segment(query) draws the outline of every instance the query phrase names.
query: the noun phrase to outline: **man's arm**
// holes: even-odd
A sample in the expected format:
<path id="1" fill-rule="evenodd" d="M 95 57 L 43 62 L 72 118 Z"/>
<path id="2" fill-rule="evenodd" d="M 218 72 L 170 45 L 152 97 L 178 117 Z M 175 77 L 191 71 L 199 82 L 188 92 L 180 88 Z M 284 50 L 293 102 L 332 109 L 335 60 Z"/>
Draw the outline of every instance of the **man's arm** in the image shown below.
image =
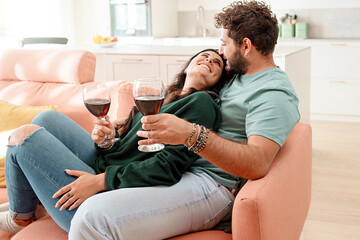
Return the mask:
<path id="1" fill-rule="evenodd" d="M 239 177 L 250 179 L 257 179 L 265 176 L 276 155 L 280 148 L 278 144 L 264 137 L 256 135 L 250 136 L 247 143 L 241 143 L 232 141 L 224 138 L 210 131 L 205 148 L 201 151 L 198 154 L 223 170 Z M 150 116 L 142 117 L 143 129 L 152 131 L 139 131 L 138 136 L 149 139 L 140 140 L 138 144 L 143 145 L 157 143 L 162 143 L 174 145 L 184 144 L 192 131 L 194 125 L 173 115 L 167 114 L 159 114 Z"/>
<path id="2" fill-rule="evenodd" d="M 256 135 L 250 136 L 247 143 L 241 143 L 232 141 L 222 137 L 212 132 L 210 132 L 205 148 L 201 151 L 198 154 L 220 168 L 227 172 L 240 177 L 253 180 L 265 176 L 269 169 L 276 155 L 280 148 L 278 144 L 264 137 Z"/>

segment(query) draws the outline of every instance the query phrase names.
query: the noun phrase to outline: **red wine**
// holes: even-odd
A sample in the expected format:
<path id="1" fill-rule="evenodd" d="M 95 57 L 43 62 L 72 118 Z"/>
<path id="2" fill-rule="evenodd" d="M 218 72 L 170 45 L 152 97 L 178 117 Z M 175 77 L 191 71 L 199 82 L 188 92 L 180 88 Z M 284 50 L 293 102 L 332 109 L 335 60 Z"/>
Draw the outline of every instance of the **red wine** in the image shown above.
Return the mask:
<path id="1" fill-rule="evenodd" d="M 106 99 L 100 99 L 94 98 L 96 99 L 89 99 L 84 101 L 84 103 L 89 112 L 93 114 L 95 116 L 99 118 L 102 118 L 106 116 L 109 110 L 110 106 L 110 100 Z"/>
<path id="2" fill-rule="evenodd" d="M 154 95 L 147 95 L 143 96 L 135 97 L 135 101 L 136 105 L 140 112 L 144 115 L 151 115 L 156 114 L 159 112 L 164 100 L 164 98 L 160 96 Z"/>

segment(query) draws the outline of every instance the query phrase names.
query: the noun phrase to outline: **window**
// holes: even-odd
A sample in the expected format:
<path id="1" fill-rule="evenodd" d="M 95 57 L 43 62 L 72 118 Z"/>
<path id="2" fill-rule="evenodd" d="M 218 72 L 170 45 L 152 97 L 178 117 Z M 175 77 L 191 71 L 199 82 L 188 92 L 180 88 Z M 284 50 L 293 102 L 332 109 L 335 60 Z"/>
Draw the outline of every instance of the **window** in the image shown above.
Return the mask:
<path id="1" fill-rule="evenodd" d="M 151 17 L 150 0 L 110 0 L 110 6 L 111 28 L 111 32 L 112 36 L 151 36 Z"/>

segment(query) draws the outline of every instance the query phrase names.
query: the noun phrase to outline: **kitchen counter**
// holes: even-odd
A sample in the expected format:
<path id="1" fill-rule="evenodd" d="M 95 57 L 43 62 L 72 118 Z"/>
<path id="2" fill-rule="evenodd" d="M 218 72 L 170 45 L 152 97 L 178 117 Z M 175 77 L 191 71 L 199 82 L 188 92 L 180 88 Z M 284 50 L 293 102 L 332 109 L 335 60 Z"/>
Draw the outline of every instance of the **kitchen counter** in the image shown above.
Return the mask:
<path id="1" fill-rule="evenodd" d="M 359 46 L 360 48 L 360 39 L 307 39 L 287 38 L 279 38 L 278 43 L 279 46 L 330 46 Z"/>
<path id="2" fill-rule="evenodd" d="M 95 45 L 85 46 L 81 46 L 67 47 L 70 48 L 81 49 L 85 49 L 92 52 L 96 54 L 118 55 L 119 54 L 144 55 L 154 55 L 171 56 L 175 55 L 180 56 L 190 56 L 203 49 L 208 48 L 214 48 L 218 49 L 220 46 L 220 42 L 218 38 L 204 40 L 202 43 L 201 39 L 189 39 L 157 39 L 151 43 L 145 44 L 129 44 L 120 42 L 112 48 L 101 48 Z M 307 47 L 305 46 L 286 46 L 278 45 L 275 50 L 274 57 L 279 57 L 299 51 Z"/>

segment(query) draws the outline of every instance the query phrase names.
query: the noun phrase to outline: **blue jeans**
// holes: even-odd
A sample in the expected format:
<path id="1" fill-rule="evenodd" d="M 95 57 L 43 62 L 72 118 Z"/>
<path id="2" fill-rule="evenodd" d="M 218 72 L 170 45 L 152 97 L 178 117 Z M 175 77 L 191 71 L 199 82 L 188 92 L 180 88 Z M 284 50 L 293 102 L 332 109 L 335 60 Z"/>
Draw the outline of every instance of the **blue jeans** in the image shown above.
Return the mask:
<path id="1" fill-rule="evenodd" d="M 228 189 L 218 183 L 211 177 L 205 173 L 196 173 L 186 172 L 178 183 L 171 186 L 162 186 L 130 188 L 120 189 L 96 194 L 81 204 L 79 208 L 70 211 L 66 210 L 60 211 L 54 207 L 58 199 L 52 199 L 52 195 L 62 187 L 74 181 L 75 177 L 67 175 L 64 170 L 68 169 L 84 171 L 95 174 L 94 170 L 90 166 L 96 155 L 96 150 L 89 134 L 74 122 L 62 114 L 54 111 L 40 113 L 32 122 L 42 127 L 24 140 L 23 144 L 9 147 L 6 158 L 6 164 L 5 169 L 11 214 L 17 214 L 18 219 L 25 219 L 34 215 L 39 199 L 55 222 L 62 228 L 69 233 L 69 239 L 162 239 L 185 233 L 209 229 L 214 226 L 231 211 L 234 197 Z"/>
<path id="2" fill-rule="evenodd" d="M 166 239 L 175 236 L 187 233 L 210 229 L 220 222 L 231 211 L 233 203 L 234 197 L 228 189 L 218 183 L 206 173 L 197 173 L 185 172 L 179 182 L 171 186 L 160 186 L 137 188 L 126 188 L 98 194 L 89 198 L 80 206 L 71 223 L 71 228 L 69 234 L 69 240 L 121 239 L 127 240 L 153 240 Z"/>
<path id="3" fill-rule="evenodd" d="M 67 210 L 60 211 L 54 207 L 59 198 L 53 200 L 52 195 L 64 186 L 74 181 L 76 178 L 65 173 L 65 169 L 85 171 L 90 173 L 95 174 L 94 170 L 90 167 L 96 155 L 96 150 L 94 144 L 89 134 L 75 122 L 61 113 L 54 111 L 49 111 L 38 114 L 34 119 L 32 123 L 42 127 L 23 140 L 25 141 L 21 144 L 8 147 L 5 164 L 5 174 L 9 199 L 9 204 L 11 216 L 18 219 L 28 219 L 34 215 L 39 200 L 57 224 L 66 231 L 69 231 L 71 220 L 77 209 L 71 211 Z"/>

